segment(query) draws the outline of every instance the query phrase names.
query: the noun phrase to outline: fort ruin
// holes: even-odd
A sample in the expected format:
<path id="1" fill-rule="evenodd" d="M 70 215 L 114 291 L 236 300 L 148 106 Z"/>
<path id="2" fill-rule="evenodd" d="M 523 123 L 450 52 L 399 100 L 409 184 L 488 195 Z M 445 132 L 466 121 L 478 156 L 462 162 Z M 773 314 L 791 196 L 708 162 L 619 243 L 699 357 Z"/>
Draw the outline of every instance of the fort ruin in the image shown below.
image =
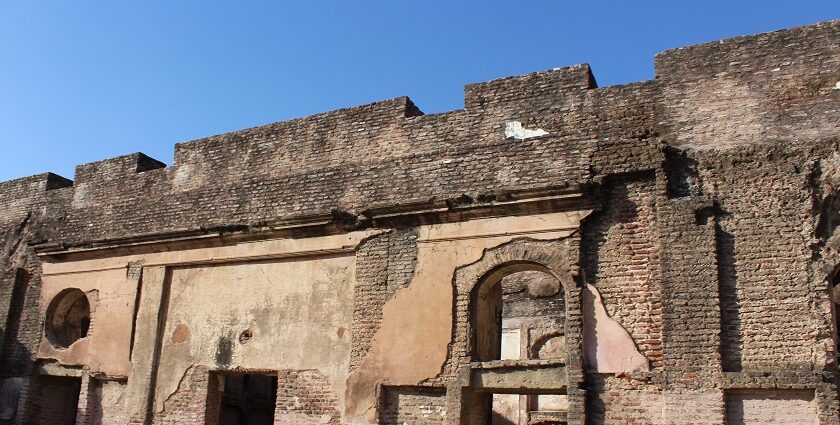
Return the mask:
<path id="1" fill-rule="evenodd" d="M 665 51 L 655 57 L 656 79 L 599 89 L 587 64 L 467 85 L 463 110 L 427 115 L 404 97 L 177 144 L 171 167 L 139 153 L 77 166 L 73 180 L 49 173 L 0 183 L 0 424 L 731 424 L 838 424 L 838 307 L 840 272 L 840 20 Z"/>

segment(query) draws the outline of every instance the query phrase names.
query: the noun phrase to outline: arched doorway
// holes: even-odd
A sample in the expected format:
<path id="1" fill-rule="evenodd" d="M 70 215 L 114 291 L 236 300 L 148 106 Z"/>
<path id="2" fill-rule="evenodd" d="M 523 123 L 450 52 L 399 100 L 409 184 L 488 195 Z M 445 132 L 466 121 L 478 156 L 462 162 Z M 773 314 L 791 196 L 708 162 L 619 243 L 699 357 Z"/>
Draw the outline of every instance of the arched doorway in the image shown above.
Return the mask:
<path id="1" fill-rule="evenodd" d="M 503 361 L 523 361 L 543 359 L 566 359 L 565 327 L 566 311 L 564 290 L 559 280 L 540 266 L 519 264 L 499 270 L 477 288 L 472 304 L 475 308 L 474 323 L 474 359 L 483 362 L 498 360 Z M 528 424 L 535 418 L 549 418 L 562 415 L 569 409 L 566 394 L 504 394 L 493 394 L 491 400 L 490 425 Z"/>
<path id="2" fill-rule="evenodd" d="M 458 369 L 458 380 L 451 385 L 449 391 L 456 391 L 459 405 L 452 405 L 453 419 L 466 424 L 504 424 L 569 422 L 577 424 L 583 422 L 585 396 L 581 355 L 582 316 L 581 309 L 581 290 L 576 279 L 579 251 L 576 245 L 565 240 L 541 241 L 522 239 L 486 251 L 482 259 L 456 271 L 456 323 L 453 335 L 453 361 Z M 494 415 L 494 403 L 506 397 L 511 415 Z M 563 396 L 554 399 L 539 396 Z"/>

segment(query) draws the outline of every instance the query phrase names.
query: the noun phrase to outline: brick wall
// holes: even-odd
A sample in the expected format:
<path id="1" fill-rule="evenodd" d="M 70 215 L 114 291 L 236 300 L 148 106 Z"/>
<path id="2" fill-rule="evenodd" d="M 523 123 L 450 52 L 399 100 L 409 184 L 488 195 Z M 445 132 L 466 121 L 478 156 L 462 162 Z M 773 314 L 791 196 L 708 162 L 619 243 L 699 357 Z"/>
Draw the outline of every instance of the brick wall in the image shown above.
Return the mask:
<path id="1" fill-rule="evenodd" d="M 785 424 L 795 425 L 815 423 L 817 419 L 813 392 L 806 390 L 752 390 L 738 390 L 726 392 L 726 424 L 739 424 L 762 423 Z"/>
<path id="2" fill-rule="evenodd" d="M 840 127 L 840 111 L 836 107 L 840 94 L 834 87 L 840 79 L 840 20 L 815 25 L 666 51 L 656 56 L 656 73 L 661 89 L 661 98 L 657 104 L 661 133 L 677 146 L 703 149 L 722 148 L 771 140 L 815 140 L 836 135 Z"/>
<path id="3" fill-rule="evenodd" d="M 177 390 L 163 401 L 163 408 L 161 412 L 154 411 L 152 423 L 156 425 L 174 425 L 179 424 L 204 425 L 208 410 L 212 411 L 212 407 L 208 409 L 209 404 L 216 400 L 209 396 L 216 387 L 217 383 L 210 380 L 210 372 L 206 367 L 196 366 L 190 368 L 182 378 Z M 142 418 L 132 418 L 131 424 L 143 424 Z"/>
<path id="4" fill-rule="evenodd" d="M 382 425 L 394 425 L 407 423 L 414 424 L 443 424 L 446 417 L 445 395 L 445 389 L 428 387 L 399 387 L 383 386 L 381 390 L 381 397 L 379 409 L 379 420 Z"/>
<path id="5" fill-rule="evenodd" d="M 815 163 L 801 152 L 796 152 L 777 144 L 766 144 L 697 156 L 702 191 L 716 201 L 719 209 L 717 238 L 719 243 L 722 328 L 721 334 L 724 368 L 728 371 L 736 371 L 746 368 L 781 368 L 811 363 L 815 336 L 812 330 L 817 328 L 812 311 L 815 291 L 810 280 L 810 260 L 813 254 L 810 243 L 816 232 L 814 216 L 814 196 L 818 188 L 811 184 Z"/>
<path id="6" fill-rule="evenodd" d="M 645 355 L 653 368 L 661 368 L 663 364 L 662 343 L 662 295 L 659 253 L 660 242 L 656 230 L 656 185 L 651 176 L 638 178 L 612 181 L 605 185 L 601 196 L 604 200 L 603 210 L 584 224 L 584 244 L 587 281 L 596 286 L 602 295 L 608 313 L 630 333 L 641 353 Z"/>
<path id="7" fill-rule="evenodd" d="M 351 370 L 359 366 L 370 347 L 371 340 L 379 327 L 382 317 L 382 309 L 387 300 L 391 298 L 398 289 L 408 285 L 413 275 L 417 259 L 416 231 L 410 230 L 399 230 L 372 237 L 359 246 L 356 256 L 356 285 L 354 289 L 354 313 L 351 331 L 352 335 Z"/>
<path id="8" fill-rule="evenodd" d="M 311 423 L 339 425 L 341 416 L 338 410 L 338 401 L 331 384 L 320 372 L 313 370 L 280 370 L 278 374 L 278 384 L 276 406 L 274 418 L 274 423 L 288 425 Z"/>
<path id="9" fill-rule="evenodd" d="M 28 403 L 24 423 L 35 425 L 45 424 L 66 425 L 75 425 L 77 408 L 82 383 L 80 378 L 51 376 L 44 375 L 31 378 L 27 396 Z"/>

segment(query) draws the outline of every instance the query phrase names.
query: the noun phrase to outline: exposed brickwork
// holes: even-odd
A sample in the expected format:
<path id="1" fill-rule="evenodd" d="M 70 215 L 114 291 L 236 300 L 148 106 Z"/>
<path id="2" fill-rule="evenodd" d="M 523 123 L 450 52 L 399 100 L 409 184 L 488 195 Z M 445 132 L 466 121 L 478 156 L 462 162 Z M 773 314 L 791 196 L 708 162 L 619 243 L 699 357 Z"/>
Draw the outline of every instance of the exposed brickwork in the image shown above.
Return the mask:
<path id="1" fill-rule="evenodd" d="M 809 261 L 814 253 L 809 245 L 816 232 L 816 221 L 804 218 L 812 216 L 815 205 L 812 191 L 802 189 L 810 186 L 816 167 L 814 160 L 787 150 L 782 145 L 772 144 L 746 147 L 721 153 L 698 155 L 700 186 L 705 195 L 715 199 L 719 208 L 717 237 L 719 245 L 721 298 L 721 313 L 723 317 L 722 354 L 726 371 L 737 371 L 743 368 L 778 368 L 784 365 L 796 366 L 811 363 L 815 335 L 808 329 L 815 329 L 813 303 L 815 292 L 810 279 Z"/>
<path id="2" fill-rule="evenodd" d="M 588 221 L 584 229 L 584 248 L 586 259 L 586 277 L 588 282 L 596 286 L 603 296 L 608 313 L 628 331 L 634 339 L 638 348 L 648 359 L 654 368 L 661 368 L 663 364 L 662 343 L 662 297 L 659 251 L 660 242 L 656 230 L 656 187 L 650 176 L 636 180 L 620 180 L 611 182 L 603 189 L 604 206 L 603 211 Z"/>
<path id="3" fill-rule="evenodd" d="M 356 285 L 354 293 L 354 317 L 352 327 L 353 348 L 351 354 L 351 370 L 359 366 L 370 346 L 371 340 L 382 319 L 382 309 L 385 303 L 399 289 L 408 285 L 413 275 L 417 259 L 416 232 L 411 230 L 397 230 L 371 238 L 364 242 L 357 251 Z"/>
<path id="4" fill-rule="evenodd" d="M 24 423 L 35 425 L 45 424 L 68 425 L 76 425 L 77 405 L 80 398 L 81 378 L 45 376 L 38 376 L 31 379 L 27 397 L 29 403 L 25 414 Z"/>
<path id="5" fill-rule="evenodd" d="M 661 133 L 677 146 L 702 149 L 719 148 L 770 140 L 815 140 L 836 135 L 840 126 L 840 110 L 836 107 L 840 92 L 833 88 L 840 79 L 840 45 L 837 41 L 840 21 L 832 21 L 817 25 L 727 40 L 721 42 L 670 50 L 656 56 L 656 78 L 661 84 L 661 98 L 657 103 Z"/>
<path id="6" fill-rule="evenodd" d="M 189 369 L 182 378 L 176 391 L 163 400 L 163 408 L 160 412 L 154 411 L 152 424 L 169 425 L 182 424 L 203 425 L 208 411 L 208 402 L 214 402 L 209 396 L 211 385 L 217 385 L 209 379 L 211 375 L 206 367 L 195 366 Z M 142 424 L 143 420 L 139 418 L 132 418 L 132 423 Z"/>
<path id="7" fill-rule="evenodd" d="M 658 415 L 662 412 L 656 410 L 657 405 L 661 399 L 661 391 L 658 384 L 643 378 L 617 377 L 610 375 L 600 375 L 590 374 L 588 378 L 587 388 L 588 394 L 588 411 L 587 424 L 625 424 L 629 423 L 644 424 L 658 424 Z"/>
<path id="8" fill-rule="evenodd" d="M 720 327 L 714 222 L 708 216 L 709 203 L 702 199 L 683 198 L 674 200 L 660 200 L 658 219 L 664 228 L 673 230 L 660 232 L 662 240 L 663 290 L 663 328 L 663 351 L 665 367 L 671 386 L 677 389 L 697 390 L 708 387 L 708 380 L 718 378 L 720 371 L 719 337 Z"/>
<path id="9" fill-rule="evenodd" d="M 317 424 L 327 424 L 338 425 L 340 421 L 340 414 L 338 410 L 338 401 L 332 386 L 320 372 L 312 370 L 280 370 L 278 374 L 278 387 L 274 423 L 288 425 L 312 423 Z"/>
<path id="10" fill-rule="evenodd" d="M 0 345 L 0 364 L 4 365 L 3 372 L 0 372 L 3 376 L 17 376 L 25 372 L 30 361 L 30 348 L 20 342 L 27 341 L 27 337 L 21 338 L 21 325 L 26 326 L 26 323 L 20 323 L 25 314 L 27 294 L 30 290 L 30 284 L 31 278 L 23 268 L 14 269 L 13 273 L 9 273 L 3 283 L 4 294 L 2 298 L 4 302 L 0 309 L 0 317 L 7 318 L 1 337 L 2 345 Z M 30 293 L 30 303 L 32 298 Z"/>
<path id="11" fill-rule="evenodd" d="M 445 397 L 446 393 L 444 388 L 420 387 L 395 387 L 383 386 L 379 410 L 380 414 L 379 419 L 381 425 L 395 425 L 407 423 L 414 424 L 438 424 L 445 423 L 446 414 Z"/>

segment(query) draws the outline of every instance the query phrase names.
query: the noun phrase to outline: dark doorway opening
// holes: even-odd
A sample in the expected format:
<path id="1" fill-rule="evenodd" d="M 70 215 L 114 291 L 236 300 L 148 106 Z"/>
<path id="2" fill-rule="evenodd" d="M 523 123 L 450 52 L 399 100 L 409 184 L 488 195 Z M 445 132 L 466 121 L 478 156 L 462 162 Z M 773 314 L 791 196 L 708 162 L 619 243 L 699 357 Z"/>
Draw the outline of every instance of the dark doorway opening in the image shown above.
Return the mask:
<path id="1" fill-rule="evenodd" d="M 38 424 L 67 425 L 75 425 L 77 409 L 81 387 L 81 377 L 70 377 L 42 375 L 37 377 L 37 391 L 35 395 Z"/>
<path id="2" fill-rule="evenodd" d="M 211 386 L 211 392 L 208 396 L 208 404 L 212 403 L 218 406 L 208 405 L 208 424 L 229 425 L 273 425 L 278 384 L 277 376 L 257 373 L 213 373 L 210 380 Z M 216 384 L 215 395 L 212 390 L 213 384 Z"/>

